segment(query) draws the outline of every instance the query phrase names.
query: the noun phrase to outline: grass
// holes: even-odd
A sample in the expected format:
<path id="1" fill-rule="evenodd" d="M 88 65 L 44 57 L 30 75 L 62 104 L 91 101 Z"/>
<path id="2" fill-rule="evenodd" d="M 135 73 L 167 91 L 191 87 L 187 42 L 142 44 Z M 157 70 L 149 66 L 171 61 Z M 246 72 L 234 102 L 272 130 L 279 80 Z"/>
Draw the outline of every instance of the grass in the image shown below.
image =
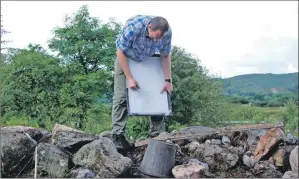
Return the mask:
<path id="1" fill-rule="evenodd" d="M 250 123 L 258 123 L 271 122 L 275 122 L 282 119 L 282 111 L 285 109 L 282 107 L 262 107 L 252 106 L 244 104 L 229 104 L 229 105 L 226 110 L 227 110 L 227 121 L 246 121 Z"/>
<path id="2" fill-rule="evenodd" d="M 262 107 L 252 106 L 244 104 L 229 104 L 225 110 L 227 115 L 225 121 L 227 126 L 228 125 L 255 124 L 260 123 L 276 123 L 280 121 L 284 121 L 285 125 L 286 132 L 290 132 L 296 135 L 298 127 L 298 107 L 294 101 L 288 101 L 284 107 Z M 89 133 L 96 133 L 98 134 L 104 131 L 111 131 L 111 114 L 106 112 L 98 116 L 88 116 L 85 125 L 84 132 Z M 127 124 L 126 129 L 126 133 L 127 137 L 131 138 L 135 138 L 148 137 L 149 127 L 149 117 L 130 117 Z M 5 123 L 1 122 L 1 127 L 6 126 L 22 125 L 25 126 L 38 127 L 38 123 L 34 120 L 30 120 L 23 116 L 11 116 L 10 118 L 5 120 Z M 170 131 L 186 127 L 188 127 L 183 124 L 176 124 L 168 127 L 169 131 Z M 45 121 L 46 126 L 45 129 L 51 131 L 55 124 L 49 121 Z"/>
<path id="3" fill-rule="evenodd" d="M 292 133 L 296 135 L 298 135 L 298 107 L 295 102 L 291 100 L 286 103 L 284 107 L 262 107 L 252 106 L 245 104 L 230 104 L 227 108 L 227 117 L 226 121 L 230 122 L 239 122 L 239 124 L 249 124 L 266 123 L 270 123 L 274 124 L 280 122 L 284 122 L 285 126 L 284 128 L 287 133 Z M 231 124 L 234 125 L 233 123 Z"/>

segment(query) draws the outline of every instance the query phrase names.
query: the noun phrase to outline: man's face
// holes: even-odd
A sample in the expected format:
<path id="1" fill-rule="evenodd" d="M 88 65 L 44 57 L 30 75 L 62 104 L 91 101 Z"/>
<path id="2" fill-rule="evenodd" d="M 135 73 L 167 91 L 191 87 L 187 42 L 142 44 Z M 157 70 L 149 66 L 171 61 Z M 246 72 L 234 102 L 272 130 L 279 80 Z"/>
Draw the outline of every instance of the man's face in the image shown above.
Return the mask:
<path id="1" fill-rule="evenodd" d="M 162 38 L 163 36 L 162 37 L 162 32 L 159 30 L 154 31 L 151 29 L 151 25 L 149 23 L 148 27 L 149 27 L 148 33 L 150 34 L 148 34 L 151 39 L 158 40 Z"/>

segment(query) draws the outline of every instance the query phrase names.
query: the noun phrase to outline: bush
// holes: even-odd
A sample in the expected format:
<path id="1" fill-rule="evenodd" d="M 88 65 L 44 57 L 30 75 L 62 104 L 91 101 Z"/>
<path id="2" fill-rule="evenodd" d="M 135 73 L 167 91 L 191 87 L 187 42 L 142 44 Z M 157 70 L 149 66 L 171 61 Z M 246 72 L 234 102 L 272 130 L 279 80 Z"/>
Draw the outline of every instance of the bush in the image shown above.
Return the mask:
<path id="1" fill-rule="evenodd" d="M 8 126 L 25 126 L 38 128 L 39 127 L 38 122 L 39 121 L 35 119 L 31 119 L 27 116 L 18 114 L 20 115 L 15 114 L 17 115 L 9 115 L 3 116 L 2 120 L 1 121 L 1 127 Z"/>
<path id="2" fill-rule="evenodd" d="M 171 98 L 172 102 L 173 111 L 174 115 L 168 120 L 170 125 L 177 123 L 187 125 L 204 125 L 211 126 L 216 125 L 222 120 L 224 115 L 223 110 L 223 88 L 220 82 L 213 77 L 208 74 L 208 70 L 203 66 L 200 65 L 200 61 L 185 51 L 185 49 L 177 47 L 173 47 L 172 52 L 172 75 L 174 87 L 173 93 Z"/>
<path id="3" fill-rule="evenodd" d="M 295 100 L 293 99 L 289 99 L 285 104 L 282 112 L 283 120 L 285 124 L 285 128 L 287 132 L 289 132 L 294 133 L 294 134 L 298 132 L 298 105 L 297 105 Z"/>
<path id="4" fill-rule="evenodd" d="M 188 127 L 187 126 L 179 123 L 174 123 L 170 125 L 167 125 L 166 127 L 168 132 L 173 132 L 171 131 L 178 130 L 184 128 Z"/>
<path id="5" fill-rule="evenodd" d="M 111 115 L 111 107 L 110 105 L 100 104 L 96 104 L 98 103 L 94 104 L 90 107 L 92 108 L 87 111 L 87 118 L 85 124 L 84 131 L 88 133 L 100 133 L 104 131 L 110 131 L 111 129 L 111 124 L 112 120 Z"/>
<path id="6" fill-rule="evenodd" d="M 125 133 L 127 137 L 132 139 L 143 138 L 148 138 L 149 136 L 149 127 L 150 121 L 149 123 L 150 118 L 148 117 L 130 117 L 128 121 L 126 126 Z"/>

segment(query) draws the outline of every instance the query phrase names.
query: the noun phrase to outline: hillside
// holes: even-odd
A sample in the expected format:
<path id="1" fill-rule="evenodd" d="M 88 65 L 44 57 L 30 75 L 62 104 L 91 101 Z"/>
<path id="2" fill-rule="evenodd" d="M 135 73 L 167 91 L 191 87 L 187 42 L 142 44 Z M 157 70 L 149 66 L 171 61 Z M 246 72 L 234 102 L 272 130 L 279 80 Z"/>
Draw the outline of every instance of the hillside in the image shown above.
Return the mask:
<path id="1" fill-rule="evenodd" d="M 279 93 L 283 94 L 290 93 L 297 93 L 298 91 L 298 72 L 294 72 L 296 73 L 278 74 L 270 74 L 272 73 L 264 74 L 250 74 L 234 76 L 235 77 L 227 78 L 223 79 L 224 83 L 224 85 L 225 93 L 230 94 L 246 94 L 250 93 L 263 94 L 267 94 L 271 93 L 275 94 Z"/>

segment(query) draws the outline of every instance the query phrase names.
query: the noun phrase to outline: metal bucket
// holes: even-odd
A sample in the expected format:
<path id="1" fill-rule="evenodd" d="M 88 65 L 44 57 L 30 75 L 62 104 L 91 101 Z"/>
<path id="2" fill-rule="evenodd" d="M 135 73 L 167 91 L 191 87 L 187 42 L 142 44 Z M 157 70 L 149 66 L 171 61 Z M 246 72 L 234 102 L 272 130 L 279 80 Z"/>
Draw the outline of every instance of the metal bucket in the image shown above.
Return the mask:
<path id="1" fill-rule="evenodd" d="M 138 170 L 142 173 L 150 176 L 166 178 L 167 177 L 171 177 L 172 175 L 172 168 L 174 167 L 175 163 L 175 159 L 176 147 L 174 144 L 162 141 L 156 140 L 151 139 L 148 144 L 146 151 L 141 164 Z"/>

